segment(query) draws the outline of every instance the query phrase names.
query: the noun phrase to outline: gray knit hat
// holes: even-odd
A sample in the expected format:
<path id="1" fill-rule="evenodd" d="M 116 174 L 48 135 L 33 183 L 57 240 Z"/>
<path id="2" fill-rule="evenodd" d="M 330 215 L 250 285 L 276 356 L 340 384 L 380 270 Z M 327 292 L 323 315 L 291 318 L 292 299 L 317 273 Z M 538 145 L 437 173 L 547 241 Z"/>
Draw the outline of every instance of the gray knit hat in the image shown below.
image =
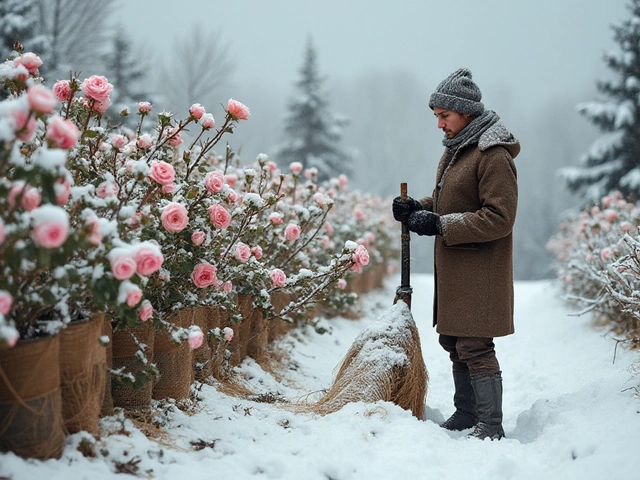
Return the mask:
<path id="1" fill-rule="evenodd" d="M 469 114 L 473 116 L 480 116 L 484 111 L 484 106 L 481 101 L 482 95 L 480 89 L 472 79 L 472 74 L 467 68 L 461 68 L 450 75 L 439 84 L 436 90 L 430 97 L 429 106 L 432 110 L 437 107 L 464 114 Z"/>

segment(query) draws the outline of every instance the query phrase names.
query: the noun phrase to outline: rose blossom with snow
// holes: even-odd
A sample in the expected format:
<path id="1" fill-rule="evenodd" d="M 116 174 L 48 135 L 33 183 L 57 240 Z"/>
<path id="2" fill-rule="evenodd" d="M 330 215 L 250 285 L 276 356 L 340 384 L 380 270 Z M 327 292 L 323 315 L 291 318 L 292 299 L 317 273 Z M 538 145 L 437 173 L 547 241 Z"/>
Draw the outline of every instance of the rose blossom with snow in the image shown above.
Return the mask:
<path id="1" fill-rule="evenodd" d="M 43 63 L 40 57 L 36 54 L 32 52 L 25 52 L 13 62 L 15 66 L 21 65 L 25 67 L 29 73 L 37 74 L 39 68 Z"/>
<path id="2" fill-rule="evenodd" d="M 168 232 L 175 233 L 179 233 L 187 227 L 189 220 L 187 211 L 183 204 L 171 202 L 162 209 L 161 218 L 162 225 Z"/>
<path id="3" fill-rule="evenodd" d="M 149 319 L 153 314 L 153 309 L 152 305 L 150 301 L 145 299 L 141 302 L 140 310 L 138 315 L 140 320 L 144 322 L 145 321 Z"/>
<path id="4" fill-rule="evenodd" d="M 237 242 L 234 255 L 237 260 L 243 263 L 247 262 L 251 255 L 251 249 L 245 244 L 241 242 Z"/>
<path id="5" fill-rule="evenodd" d="M 285 230 L 285 239 L 290 242 L 295 241 L 300 238 L 301 230 L 298 224 L 289 223 L 291 224 L 288 224 Z"/>
<path id="6" fill-rule="evenodd" d="M 118 280 L 126 280 L 132 277 L 136 273 L 137 267 L 137 262 L 125 249 L 119 248 L 114 248 L 109 252 L 108 257 L 113 276 Z"/>
<path id="7" fill-rule="evenodd" d="M 191 240 L 194 245 L 199 246 L 203 244 L 206 239 L 206 235 L 205 232 L 201 231 L 196 231 L 192 233 Z"/>
<path id="8" fill-rule="evenodd" d="M 40 205 L 41 201 L 41 195 L 38 189 L 29 185 L 25 185 L 24 181 L 18 181 L 13 183 L 10 189 L 8 197 L 8 202 L 11 207 L 15 206 L 17 198 L 20 198 L 20 206 L 26 211 L 32 211 Z"/>
<path id="9" fill-rule="evenodd" d="M 273 225 L 279 225 L 283 223 L 283 217 L 281 213 L 277 212 L 273 212 L 269 215 L 269 219 Z"/>
<path id="10" fill-rule="evenodd" d="M 262 258 L 263 254 L 263 251 L 261 247 L 259 246 L 254 246 L 251 250 L 251 252 L 254 256 L 258 260 Z"/>
<path id="11" fill-rule="evenodd" d="M 154 273 L 160 269 L 164 261 L 164 258 L 159 247 L 151 242 L 144 242 L 138 246 L 133 257 L 136 263 L 136 269 L 137 273 L 144 276 L 148 276 Z"/>
<path id="12" fill-rule="evenodd" d="M 11 115 L 15 124 L 15 131 L 18 138 L 23 141 L 30 141 L 34 134 L 37 124 L 35 117 L 26 109 L 19 108 L 11 111 Z"/>
<path id="13" fill-rule="evenodd" d="M 343 290 L 346 288 L 347 284 L 346 280 L 341 278 L 342 279 L 339 279 L 337 283 L 337 287 L 342 290 Z"/>
<path id="14" fill-rule="evenodd" d="M 153 137 L 149 134 L 141 134 L 137 139 L 136 143 L 139 148 L 144 150 L 148 149 L 152 147 L 154 142 Z"/>
<path id="15" fill-rule="evenodd" d="M 294 175 L 299 175 L 303 168 L 303 167 L 302 163 L 298 162 L 292 162 L 289 166 L 290 169 Z"/>
<path id="16" fill-rule="evenodd" d="M 272 281 L 274 287 L 284 287 L 286 282 L 286 274 L 280 269 L 276 268 L 272 270 L 271 270 L 269 274 Z"/>
<path id="17" fill-rule="evenodd" d="M 228 103 L 227 108 L 228 113 L 232 115 L 235 119 L 240 120 L 247 120 L 250 115 L 250 111 L 248 107 L 238 101 L 233 99 L 229 99 Z"/>
<path id="18" fill-rule="evenodd" d="M 229 281 L 225 281 L 222 286 L 223 291 L 228 294 L 229 293 L 232 291 L 233 286 L 232 282 L 228 280 Z"/>
<path id="19" fill-rule="evenodd" d="M 205 113 L 200 119 L 199 122 L 202 127 L 203 128 L 207 130 L 213 129 L 215 126 L 215 120 L 213 115 L 209 113 Z"/>
<path id="20" fill-rule="evenodd" d="M 225 182 L 224 176 L 221 172 L 217 171 L 211 171 L 206 174 L 204 181 L 206 189 L 211 193 L 216 193 L 220 192 L 224 188 Z"/>
<path id="21" fill-rule="evenodd" d="M 27 100 L 32 111 L 39 113 L 48 114 L 52 112 L 57 103 L 55 96 L 51 91 L 42 85 L 38 84 L 34 84 L 27 89 Z"/>
<path id="22" fill-rule="evenodd" d="M 174 167 L 170 164 L 164 161 L 154 161 L 151 165 L 148 175 L 150 179 L 164 186 L 171 185 L 175 178 L 175 171 Z"/>
<path id="23" fill-rule="evenodd" d="M 5 228 L 3 220 L 0 217 L 0 243 L 1 245 L 4 241 L 5 237 Z"/>
<path id="24" fill-rule="evenodd" d="M 58 206 L 47 204 L 32 211 L 31 216 L 32 226 L 31 237 L 36 244 L 44 248 L 58 248 L 66 241 L 69 231 L 69 218 L 68 214 L 65 210 Z"/>
<path id="25" fill-rule="evenodd" d="M 148 102 L 144 101 L 146 102 L 139 102 L 138 105 L 138 112 L 142 114 L 147 114 L 150 112 L 152 105 Z"/>
<path id="26" fill-rule="evenodd" d="M 82 81 L 81 89 L 86 97 L 95 101 L 103 103 L 108 100 L 113 90 L 113 85 L 108 82 L 107 78 L 98 75 L 94 75 Z"/>
<path id="27" fill-rule="evenodd" d="M 212 285 L 216 285 L 218 283 L 217 274 L 217 270 L 215 266 L 207 262 L 201 262 L 195 266 L 193 271 L 191 274 L 191 279 L 194 284 L 199 288 L 205 288 Z"/>
<path id="28" fill-rule="evenodd" d="M 80 136 L 80 132 L 77 126 L 72 122 L 54 114 L 50 119 L 47 127 L 46 136 L 50 146 L 51 146 L 63 149 L 69 149 L 75 146 Z"/>
<path id="29" fill-rule="evenodd" d="M 7 316 L 12 307 L 13 298 L 9 292 L 5 290 L 0 290 L 0 314 L 6 316 Z"/>
<path id="30" fill-rule="evenodd" d="M 114 181 L 108 180 L 101 183 L 96 190 L 96 194 L 99 198 L 104 199 L 111 197 L 117 197 L 119 191 L 119 187 Z"/>
<path id="31" fill-rule="evenodd" d="M 206 112 L 205 108 L 200 104 L 199 103 L 195 103 L 189 108 L 189 112 L 191 116 L 197 120 L 201 119 Z"/>
<path id="32" fill-rule="evenodd" d="M 204 335 L 200 327 L 196 325 L 191 325 L 189 329 L 188 338 L 188 343 L 191 349 L 196 349 L 200 347 L 203 343 Z"/>
<path id="33" fill-rule="evenodd" d="M 68 100 L 72 97 L 72 92 L 70 86 L 70 82 L 67 80 L 59 80 L 53 85 L 52 89 L 53 93 L 58 101 L 62 103 Z"/>
<path id="34" fill-rule="evenodd" d="M 212 223 L 216 228 L 225 229 L 230 225 L 231 219 L 231 215 L 221 204 L 215 204 L 208 207 L 209 216 Z"/>
<path id="35" fill-rule="evenodd" d="M 230 342 L 232 341 L 234 334 L 234 333 L 233 329 L 229 327 L 225 327 L 223 330 L 223 337 L 225 341 Z"/>

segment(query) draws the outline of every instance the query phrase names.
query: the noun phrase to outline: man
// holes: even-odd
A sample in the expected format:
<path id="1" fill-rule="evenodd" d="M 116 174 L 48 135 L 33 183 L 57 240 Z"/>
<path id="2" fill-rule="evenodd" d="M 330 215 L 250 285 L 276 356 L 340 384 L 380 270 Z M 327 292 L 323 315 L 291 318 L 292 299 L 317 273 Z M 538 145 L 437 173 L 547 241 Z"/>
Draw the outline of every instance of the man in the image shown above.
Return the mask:
<path id="1" fill-rule="evenodd" d="M 512 230 L 516 216 L 518 191 L 514 159 L 520 151 L 520 144 L 508 130 L 495 112 L 484 109 L 481 92 L 468 69 L 459 69 L 441 82 L 430 98 L 429 105 L 445 135 L 443 144 L 446 148 L 438 166 L 433 194 L 418 201 L 411 198 L 403 201 L 398 197 L 392 202 L 395 220 L 406 223 L 412 232 L 435 237 L 435 281 L 433 321 L 439 335 L 439 343 L 450 354 L 455 390 L 454 399 L 455 413 L 440 426 L 450 430 L 463 430 L 474 427 L 469 437 L 499 439 L 505 435 L 502 425 L 502 379 L 493 339 L 514 333 L 513 308 Z"/>

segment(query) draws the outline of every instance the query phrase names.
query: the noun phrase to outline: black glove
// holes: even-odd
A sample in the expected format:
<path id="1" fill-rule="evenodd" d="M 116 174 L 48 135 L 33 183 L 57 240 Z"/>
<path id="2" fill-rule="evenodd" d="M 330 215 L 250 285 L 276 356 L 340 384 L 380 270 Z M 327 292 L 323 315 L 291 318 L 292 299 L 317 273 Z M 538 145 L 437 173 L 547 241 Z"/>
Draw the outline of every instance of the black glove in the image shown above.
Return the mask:
<path id="1" fill-rule="evenodd" d="M 410 214 L 407 221 L 407 225 L 410 231 L 417 233 L 419 235 L 426 235 L 430 236 L 437 235 L 442 235 L 441 224 L 439 215 L 429 211 L 421 210 L 423 211 L 416 211 Z"/>
<path id="2" fill-rule="evenodd" d="M 396 221 L 406 223 L 409 216 L 413 212 L 418 210 L 422 210 L 422 204 L 418 201 L 408 196 L 404 200 L 399 196 L 394 198 L 392 206 L 393 215 Z"/>

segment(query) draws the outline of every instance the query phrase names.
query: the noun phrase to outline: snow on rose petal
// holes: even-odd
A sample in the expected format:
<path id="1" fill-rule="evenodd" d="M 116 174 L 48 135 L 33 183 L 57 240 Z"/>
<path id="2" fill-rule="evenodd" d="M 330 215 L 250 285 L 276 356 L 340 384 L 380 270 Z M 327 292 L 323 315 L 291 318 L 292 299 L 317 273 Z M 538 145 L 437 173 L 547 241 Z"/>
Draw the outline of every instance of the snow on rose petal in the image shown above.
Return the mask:
<path id="1" fill-rule="evenodd" d="M 250 115 L 250 111 L 248 107 L 240 102 L 233 99 L 229 99 L 228 103 L 227 108 L 228 113 L 238 120 L 247 120 Z"/>
<path id="2" fill-rule="evenodd" d="M 204 334 L 199 326 L 195 325 L 191 325 L 189 329 L 188 338 L 188 343 L 191 349 L 196 349 L 200 347 L 203 343 L 204 338 Z"/>

